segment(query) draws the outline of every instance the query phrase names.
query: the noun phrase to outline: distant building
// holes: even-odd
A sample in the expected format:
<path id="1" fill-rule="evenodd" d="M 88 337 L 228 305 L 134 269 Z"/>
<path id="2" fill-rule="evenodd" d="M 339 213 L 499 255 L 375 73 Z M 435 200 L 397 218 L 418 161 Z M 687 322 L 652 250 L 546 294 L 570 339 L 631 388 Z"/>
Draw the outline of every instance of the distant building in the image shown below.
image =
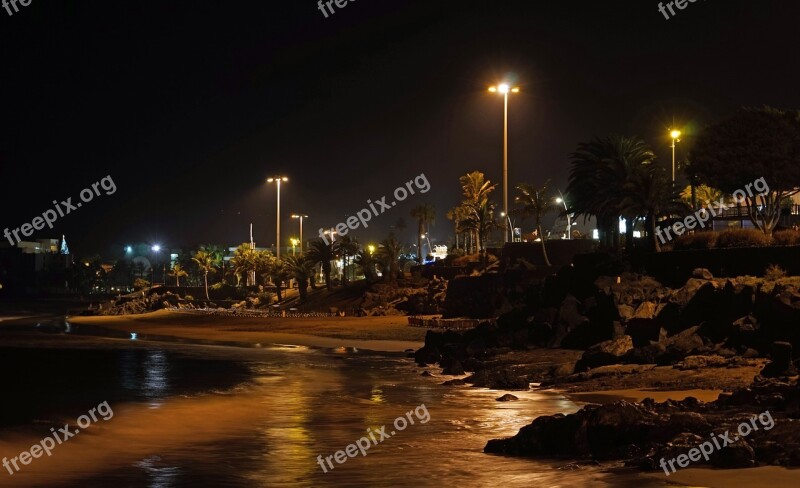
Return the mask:
<path id="1" fill-rule="evenodd" d="M 36 241 L 19 241 L 16 247 L 22 250 L 22 254 L 55 254 L 59 253 L 59 239 L 40 239 Z"/>
<path id="2" fill-rule="evenodd" d="M 60 276 L 73 265 L 71 255 L 60 253 L 63 245 L 59 239 L 40 239 L 35 241 L 21 241 L 16 246 L 0 243 L 0 292 L 11 293 L 21 293 L 54 288 L 52 280 L 48 281 L 45 277 Z"/>

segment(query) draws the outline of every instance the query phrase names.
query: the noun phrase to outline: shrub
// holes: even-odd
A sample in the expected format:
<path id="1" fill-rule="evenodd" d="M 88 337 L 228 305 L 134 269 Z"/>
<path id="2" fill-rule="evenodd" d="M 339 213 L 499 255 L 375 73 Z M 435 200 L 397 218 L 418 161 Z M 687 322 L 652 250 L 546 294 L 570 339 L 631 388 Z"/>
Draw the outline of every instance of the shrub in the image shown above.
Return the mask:
<path id="1" fill-rule="evenodd" d="M 718 233 L 709 231 L 707 232 L 697 232 L 694 234 L 686 234 L 677 238 L 673 242 L 673 250 L 679 250 L 714 249 L 717 244 Z"/>
<path id="2" fill-rule="evenodd" d="M 767 236 L 761 231 L 753 229 L 733 229 L 720 232 L 717 238 L 716 248 L 731 248 L 756 247 L 765 246 L 769 244 Z"/>
<path id="3" fill-rule="evenodd" d="M 791 246 L 800 245 L 800 231 L 790 230 L 784 230 L 778 231 L 773 233 L 772 240 L 773 245 L 780 246 Z"/>
<path id="4" fill-rule="evenodd" d="M 786 277 L 787 275 L 786 271 L 779 266 L 772 264 L 766 268 L 764 278 L 770 280 L 777 280 Z"/>
<path id="5" fill-rule="evenodd" d="M 150 286 L 150 282 L 142 278 L 136 278 L 134 281 L 133 285 L 136 290 L 142 290 Z"/>

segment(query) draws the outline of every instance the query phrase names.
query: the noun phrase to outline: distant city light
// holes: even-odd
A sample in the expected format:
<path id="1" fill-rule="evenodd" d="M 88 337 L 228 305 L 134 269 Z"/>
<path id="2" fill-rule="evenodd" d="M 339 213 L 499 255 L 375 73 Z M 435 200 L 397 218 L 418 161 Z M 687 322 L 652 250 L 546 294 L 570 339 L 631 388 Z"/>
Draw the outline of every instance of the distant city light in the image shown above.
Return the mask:
<path id="1" fill-rule="evenodd" d="M 161 246 L 157 244 L 155 245 L 153 245 L 151 249 L 154 252 L 159 252 L 161 250 Z"/>
<path id="2" fill-rule="evenodd" d="M 133 251 L 132 246 L 126 246 L 125 248 L 125 252 L 128 253 L 132 253 Z"/>

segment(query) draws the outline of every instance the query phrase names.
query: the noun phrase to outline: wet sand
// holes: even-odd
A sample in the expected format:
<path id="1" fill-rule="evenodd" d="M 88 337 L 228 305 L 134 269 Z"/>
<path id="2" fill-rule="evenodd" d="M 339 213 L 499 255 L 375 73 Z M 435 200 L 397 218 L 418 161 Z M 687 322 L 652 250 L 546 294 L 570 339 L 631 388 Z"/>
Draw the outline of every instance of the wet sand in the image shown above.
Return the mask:
<path id="1" fill-rule="evenodd" d="M 325 348 L 352 347 L 377 351 L 394 352 L 420 348 L 424 343 L 426 329 L 408 326 L 407 316 L 369 317 L 342 317 L 276 318 L 272 317 L 258 318 L 202 315 L 194 313 L 159 311 L 141 315 L 82 317 L 70 317 L 69 321 L 74 324 L 100 327 L 121 332 L 209 341 L 249 343 L 253 345 L 286 344 Z"/>
<path id="2" fill-rule="evenodd" d="M 761 488 L 768 486 L 773 488 L 784 487 L 795 487 L 800 486 L 800 469 L 789 469 L 773 466 L 755 468 L 726 470 L 705 468 L 690 468 L 682 469 L 666 477 L 662 471 L 657 474 L 647 474 L 647 478 L 656 480 L 658 479 L 665 480 L 665 485 L 712 488 Z"/>
<path id="3" fill-rule="evenodd" d="M 642 401 L 646 398 L 651 398 L 660 403 L 669 400 L 680 401 L 692 396 L 702 402 L 711 402 L 717 399 L 722 390 L 705 390 L 697 389 L 666 391 L 644 388 L 646 389 L 623 389 L 592 392 L 584 392 L 572 393 L 558 390 L 554 390 L 572 399 L 577 402 L 588 403 L 599 403 L 601 404 L 612 403 L 619 400 L 624 400 L 637 403 Z"/>

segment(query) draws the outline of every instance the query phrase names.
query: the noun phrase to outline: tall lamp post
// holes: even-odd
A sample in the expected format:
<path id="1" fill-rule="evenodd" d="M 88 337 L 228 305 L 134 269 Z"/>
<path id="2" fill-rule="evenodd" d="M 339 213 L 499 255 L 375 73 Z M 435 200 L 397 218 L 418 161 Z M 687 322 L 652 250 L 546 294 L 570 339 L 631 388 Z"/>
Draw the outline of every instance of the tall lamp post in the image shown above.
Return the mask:
<path id="1" fill-rule="evenodd" d="M 277 199 L 276 222 L 276 258 L 279 259 L 280 257 L 280 242 L 281 244 L 280 235 L 280 196 L 281 182 L 287 182 L 289 177 L 281 176 L 275 176 L 267 179 L 267 182 L 270 183 L 277 182 Z"/>
<path id="2" fill-rule="evenodd" d="M 493 93 L 501 93 L 504 97 L 504 123 L 503 146 L 503 190 L 504 212 L 508 216 L 508 96 L 509 92 L 517 93 L 521 90 L 517 87 L 511 88 L 509 84 L 505 83 L 498 84 L 500 85 L 490 87 L 489 91 Z M 504 242 L 508 243 L 508 229 L 504 234 Z"/>
<path id="3" fill-rule="evenodd" d="M 511 219 L 509 214 L 505 212 L 501 212 L 501 217 L 504 217 L 510 229 L 512 229 L 512 242 L 514 242 L 513 233 L 514 225 Z"/>
<path id="4" fill-rule="evenodd" d="M 151 251 L 153 252 L 155 257 L 157 258 L 159 253 L 161 249 L 161 245 L 156 244 L 151 247 Z M 154 285 L 155 287 L 154 276 L 154 269 L 156 262 L 155 264 L 156 259 L 155 258 L 153 263 L 151 263 L 151 289 Z"/>
<path id="5" fill-rule="evenodd" d="M 571 228 L 572 224 L 566 201 L 563 195 L 560 190 L 558 190 L 560 197 L 556 198 L 556 203 L 563 203 L 565 210 L 566 219 L 567 223 L 567 239 L 571 241 L 571 235 L 572 233 Z"/>
<path id="6" fill-rule="evenodd" d="M 670 136 L 672 140 L 671 149 L 672 147 L 672 179 L 673 187 L 676 179 L 675 163 L 676 153 L 676 146 L 677 142 L 680 142 L 681 130 L 670 130 Z"/>
<path id="7" fill-rule="evenodd" d="M 304 251 L 303 230 L 303 220 L 309 218 L 309 216 L 308 215 L 300 214 L 294 214 L 290 217 L 294 219 L 299 219 L 300 242 L 301 251 L 301 255 L 302 255 Z"/>

